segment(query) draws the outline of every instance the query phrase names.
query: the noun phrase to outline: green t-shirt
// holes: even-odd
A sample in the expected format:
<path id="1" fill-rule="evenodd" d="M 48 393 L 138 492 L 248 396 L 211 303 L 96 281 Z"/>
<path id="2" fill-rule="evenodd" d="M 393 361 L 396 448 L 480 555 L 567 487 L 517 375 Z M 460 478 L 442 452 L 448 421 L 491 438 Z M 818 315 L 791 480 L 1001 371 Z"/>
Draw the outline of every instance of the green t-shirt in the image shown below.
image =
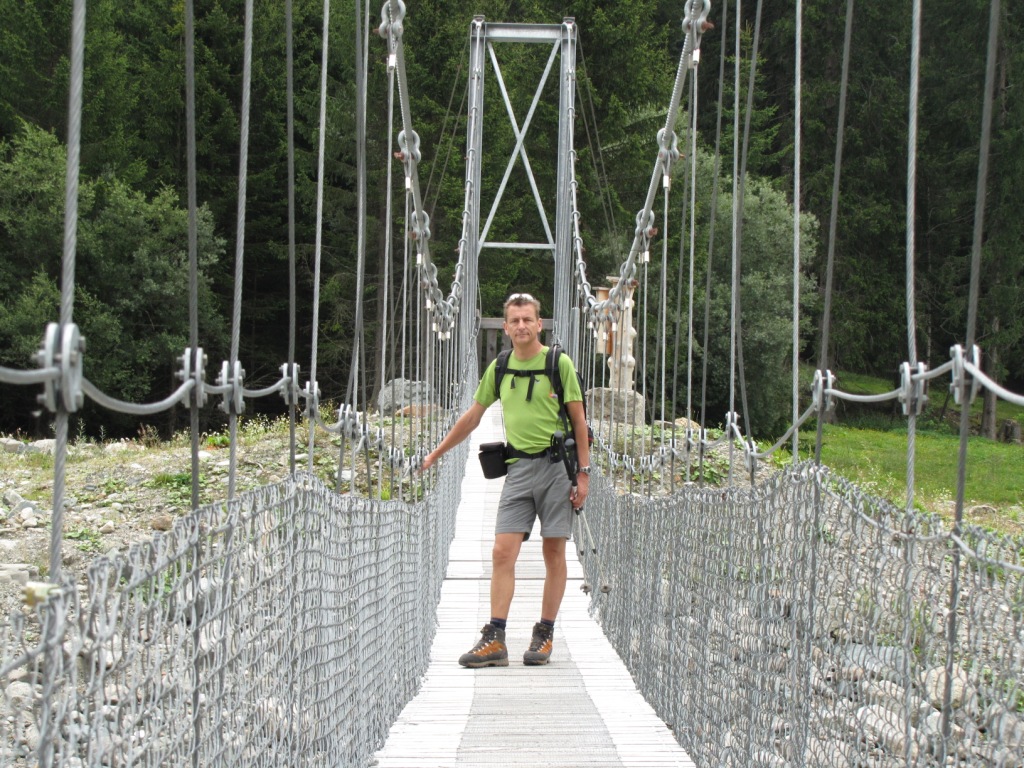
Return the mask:
<path id="1" fill-rule="evenodd" d="M 538 452 L 550 447 L 553 432 L 565 430 L 558 414 L 558 399 L 552 388 L 548 377 L 542 374 L 536 374 L 531 401 L 526 401 L 530 378 L 512 375 L 511 370 L 544 370 L 548 347 L 544 347 L 537 355 L 526 361 L 517 360 L 514 353 L 509 356 L 508 369 L 501 382 L 501 401 L 507 442 L 518 450 L 530 453 Z M 572 360 L 565 353 L 559 356 L 559 368 L 563 389 L 564 402 L 582 401 L 583 397 Z M 475 401 L 486 408 L 496 401 L 494 386 L 496 359 L 487 366 L 474 397 Z"/>

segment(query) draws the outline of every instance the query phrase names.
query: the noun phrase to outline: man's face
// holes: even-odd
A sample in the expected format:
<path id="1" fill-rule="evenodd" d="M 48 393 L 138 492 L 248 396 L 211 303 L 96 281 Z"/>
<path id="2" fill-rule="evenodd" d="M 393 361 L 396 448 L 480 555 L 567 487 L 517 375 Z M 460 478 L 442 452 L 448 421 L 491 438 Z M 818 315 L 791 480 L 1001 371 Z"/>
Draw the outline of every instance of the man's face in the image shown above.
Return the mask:
<path id="1" fill-rule="evenodd" d="M 506 310 L 504 329 L 515 346 L 530 346 L 538 339 L 541 328 L 541 321 L 536 312 L 535 308 L 531 303 L 521 305 L 510 305 Z"/>

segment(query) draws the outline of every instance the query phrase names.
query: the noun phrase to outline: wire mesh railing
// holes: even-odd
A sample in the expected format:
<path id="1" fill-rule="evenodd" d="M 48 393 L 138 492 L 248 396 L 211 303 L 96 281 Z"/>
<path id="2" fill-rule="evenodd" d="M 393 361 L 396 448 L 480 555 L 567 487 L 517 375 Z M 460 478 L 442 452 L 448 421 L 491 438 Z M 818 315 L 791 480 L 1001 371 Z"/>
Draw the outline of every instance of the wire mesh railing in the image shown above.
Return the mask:
<path id="1" fill-rule="evenodd" d="M 203 507 L 177 520 L 173 528 L 124 553 L 96 559 L 83 583 L 40 586 L 32 612 L 16 612 L 0 626 L 0 763 L 5 765 L 80 766 L 316 766 L 365 764 L 404 705 L 413 697 L 427 664 L 460 488 L 461 466 L 454 461 L 439 471 L 433 494 L 416 504 L 337 495 L 312 476 L 302 474 L 240 495 L 233 500 Z"/>
<path id="2" fill-rule="evenodd" d="M 589 583 L 596 586 L 594 612 L 645 696 L 699 766 L 936 766 L 945 765 L 1018 766 L 1024 764 L 1024 560 L 1021 541 L 970 527 L 958 535 L 939 519 L 923 513 L 908 514 L 866 494 L 822 468 L 804 462 L 751 489 L 686 488 L 662 499 L 614 493 L 603 478 L 594 478 L 586 514 L 596 553 L 582 558 Z"/>

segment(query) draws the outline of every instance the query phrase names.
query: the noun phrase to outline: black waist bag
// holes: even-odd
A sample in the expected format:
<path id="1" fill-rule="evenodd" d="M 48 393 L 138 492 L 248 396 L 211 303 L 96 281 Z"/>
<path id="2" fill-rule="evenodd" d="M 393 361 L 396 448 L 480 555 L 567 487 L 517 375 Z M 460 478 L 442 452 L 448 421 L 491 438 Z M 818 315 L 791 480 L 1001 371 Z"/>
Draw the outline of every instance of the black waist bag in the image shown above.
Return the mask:
<path id="1" fill-rule="evenodd" d="M 506 446 L 504 442 L 492 442 L 480 444 L 479 449 L 479 458 L 485 479 L 495 479 L 507 475 L 506 452 Z"/>

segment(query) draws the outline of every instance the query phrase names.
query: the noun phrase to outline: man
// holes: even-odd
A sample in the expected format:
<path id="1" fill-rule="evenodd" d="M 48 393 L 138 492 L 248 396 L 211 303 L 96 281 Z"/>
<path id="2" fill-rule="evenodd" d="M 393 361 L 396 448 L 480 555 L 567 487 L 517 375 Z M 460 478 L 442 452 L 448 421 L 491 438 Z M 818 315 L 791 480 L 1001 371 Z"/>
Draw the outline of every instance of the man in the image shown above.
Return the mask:
<path id="1" fill-rule="evenodd" d="M 551 654 L 554 623 L 565 591 L 567 577 L 566 544 L 571 532 L 573 509 L 580 509 L 586 501 L 589 483 L 589 445 L 582 395 L 572 361 L 565 355 L 559 355 L 559 370 L 564 391 L 563 399 L 577 449 L 578 469 L 575 486 L 570 483 L 562 460 L 552 461 L 550 454 L 553 433 L 564 431 L 557 397 L 546 375 L 516 376 L 513 371 L 543 371 L 548 348 L 541 343 L 540 302 L 528 294 L 515 293 L 504 303 L 504 329 L 514 345 L 506 374 L 501 378 L 500 395 L 507 439 L 512 457 L 499 503 L 492 559 L 493 567 L 490 589 L 491 621 L 483 627 L 480 642 L 458 660 L 465 667 L 508 666 L 508 652 L 505 643 L 506 623 L 515 587 L 515 566 L 523 542 L 529 537 L 536 518 L 540 520 L 546 574 L 539 622 L 534 626 L 531 644 L 524 655 L 524 665 L 546 664 Z M 424 470 L 433 465 L 440 456 L 466 439 L 479 424 L 486 409 L 495 401 L 495 360 L 487 367 L 471 405 L 422 464 Z"/>

